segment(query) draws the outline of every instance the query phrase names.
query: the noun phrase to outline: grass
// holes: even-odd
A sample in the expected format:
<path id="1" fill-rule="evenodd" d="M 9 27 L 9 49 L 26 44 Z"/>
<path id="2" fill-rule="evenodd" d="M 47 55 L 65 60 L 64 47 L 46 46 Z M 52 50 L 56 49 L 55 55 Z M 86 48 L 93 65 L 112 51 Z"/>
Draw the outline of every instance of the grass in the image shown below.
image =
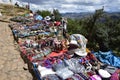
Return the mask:
<path id="1" fill-rule="evenodd" d="M 17 7 L 12 5 L 6 4 L 0 4 L 0 10 L 3 15 L 8 16 L 17 16 L 22 15 L 30 12 L 29 11 L 29 10 L 21 7 Z"/>

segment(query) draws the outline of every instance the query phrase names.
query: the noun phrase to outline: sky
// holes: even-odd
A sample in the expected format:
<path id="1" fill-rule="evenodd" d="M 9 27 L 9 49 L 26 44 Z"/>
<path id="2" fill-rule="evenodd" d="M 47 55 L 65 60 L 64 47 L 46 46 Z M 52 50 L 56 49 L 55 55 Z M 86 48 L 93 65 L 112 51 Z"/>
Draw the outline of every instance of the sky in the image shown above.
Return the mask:
<path id="1" fill-rule="evenodd" d="M 16 2 L 20 3 L 18 4 L 22 6 L 28 4 L 29 1 L 30 5 L 30 9 L 34 11 L 37 10 L 47 10 L 52 11 L 54 9 L 58 9 L 60 13 L 73 12 L 71 13 L 78 12 L 76 13 L 83 12 L 93 12 L 97 9 L 101 9 L 104 5 L 104 10 L 108 12 L 120 12 L 120 0 L 10 0 L 12 1 L 12 5 L 13 4 Z M 9 0 L 0 0 L 0 3 L 5 3 L 9 2 Z"/>

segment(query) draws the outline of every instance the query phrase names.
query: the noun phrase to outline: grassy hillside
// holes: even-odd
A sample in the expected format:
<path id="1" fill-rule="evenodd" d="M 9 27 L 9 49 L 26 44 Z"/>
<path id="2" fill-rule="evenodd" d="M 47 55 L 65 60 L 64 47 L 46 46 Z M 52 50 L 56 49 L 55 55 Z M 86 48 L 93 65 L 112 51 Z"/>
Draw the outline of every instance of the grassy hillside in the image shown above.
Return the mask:
<path id="1" fill-rule="evenodd" d="M 30 12 L 29 11 L 29 10 L 21 7 L 17 7 L 12 5 L 6 4 L 1 4 L 0 2 L 0 12 L 1 12 L 3 16 L 1 18 L 0 16 L 0 21 L 6 21 L 7 20 L 8 22 L 9 18 L 16 16 L 22 15 Z"/>

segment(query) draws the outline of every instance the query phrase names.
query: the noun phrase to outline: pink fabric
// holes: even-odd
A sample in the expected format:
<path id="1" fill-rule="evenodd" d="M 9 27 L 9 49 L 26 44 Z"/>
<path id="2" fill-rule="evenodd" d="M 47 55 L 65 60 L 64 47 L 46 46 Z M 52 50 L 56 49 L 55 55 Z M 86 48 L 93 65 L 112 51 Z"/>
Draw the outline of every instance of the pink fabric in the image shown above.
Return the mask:
<path id="1" fill-rule="evenodd" d="M 96 75 L 94 75 L 90 77 L 91 79 L 92 80 L 102 80 L 100 76 Z"/>
<path id="2" fill-rule="evenodd" d="M 120 69 L 118 70 L 114 73 L 112 75 L 110 79 L 111 80 L 119 80 L 119 77 Z"/>

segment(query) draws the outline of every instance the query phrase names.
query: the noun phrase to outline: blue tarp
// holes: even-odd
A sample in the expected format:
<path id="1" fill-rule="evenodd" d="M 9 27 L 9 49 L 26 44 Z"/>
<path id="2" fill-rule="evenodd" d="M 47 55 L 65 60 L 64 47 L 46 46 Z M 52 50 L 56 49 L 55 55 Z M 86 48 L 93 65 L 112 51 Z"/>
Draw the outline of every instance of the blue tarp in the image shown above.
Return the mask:
<path id="1" fill-rule="evenodd" d="M 102 62 L 109 65 L 120 68 L 120 57 L 117 57 L 112 54 L 115 54 L 111 51 L 106 52 L 98 51 L 100 52 L 95 52 L 94 55 Z"/>
<path id="2" fill-rule="evenodd" d="M 42 20 L 44 18 L 42 16 L 38 15 L 36 17 L 35 15 L 35 20 Z"/>

